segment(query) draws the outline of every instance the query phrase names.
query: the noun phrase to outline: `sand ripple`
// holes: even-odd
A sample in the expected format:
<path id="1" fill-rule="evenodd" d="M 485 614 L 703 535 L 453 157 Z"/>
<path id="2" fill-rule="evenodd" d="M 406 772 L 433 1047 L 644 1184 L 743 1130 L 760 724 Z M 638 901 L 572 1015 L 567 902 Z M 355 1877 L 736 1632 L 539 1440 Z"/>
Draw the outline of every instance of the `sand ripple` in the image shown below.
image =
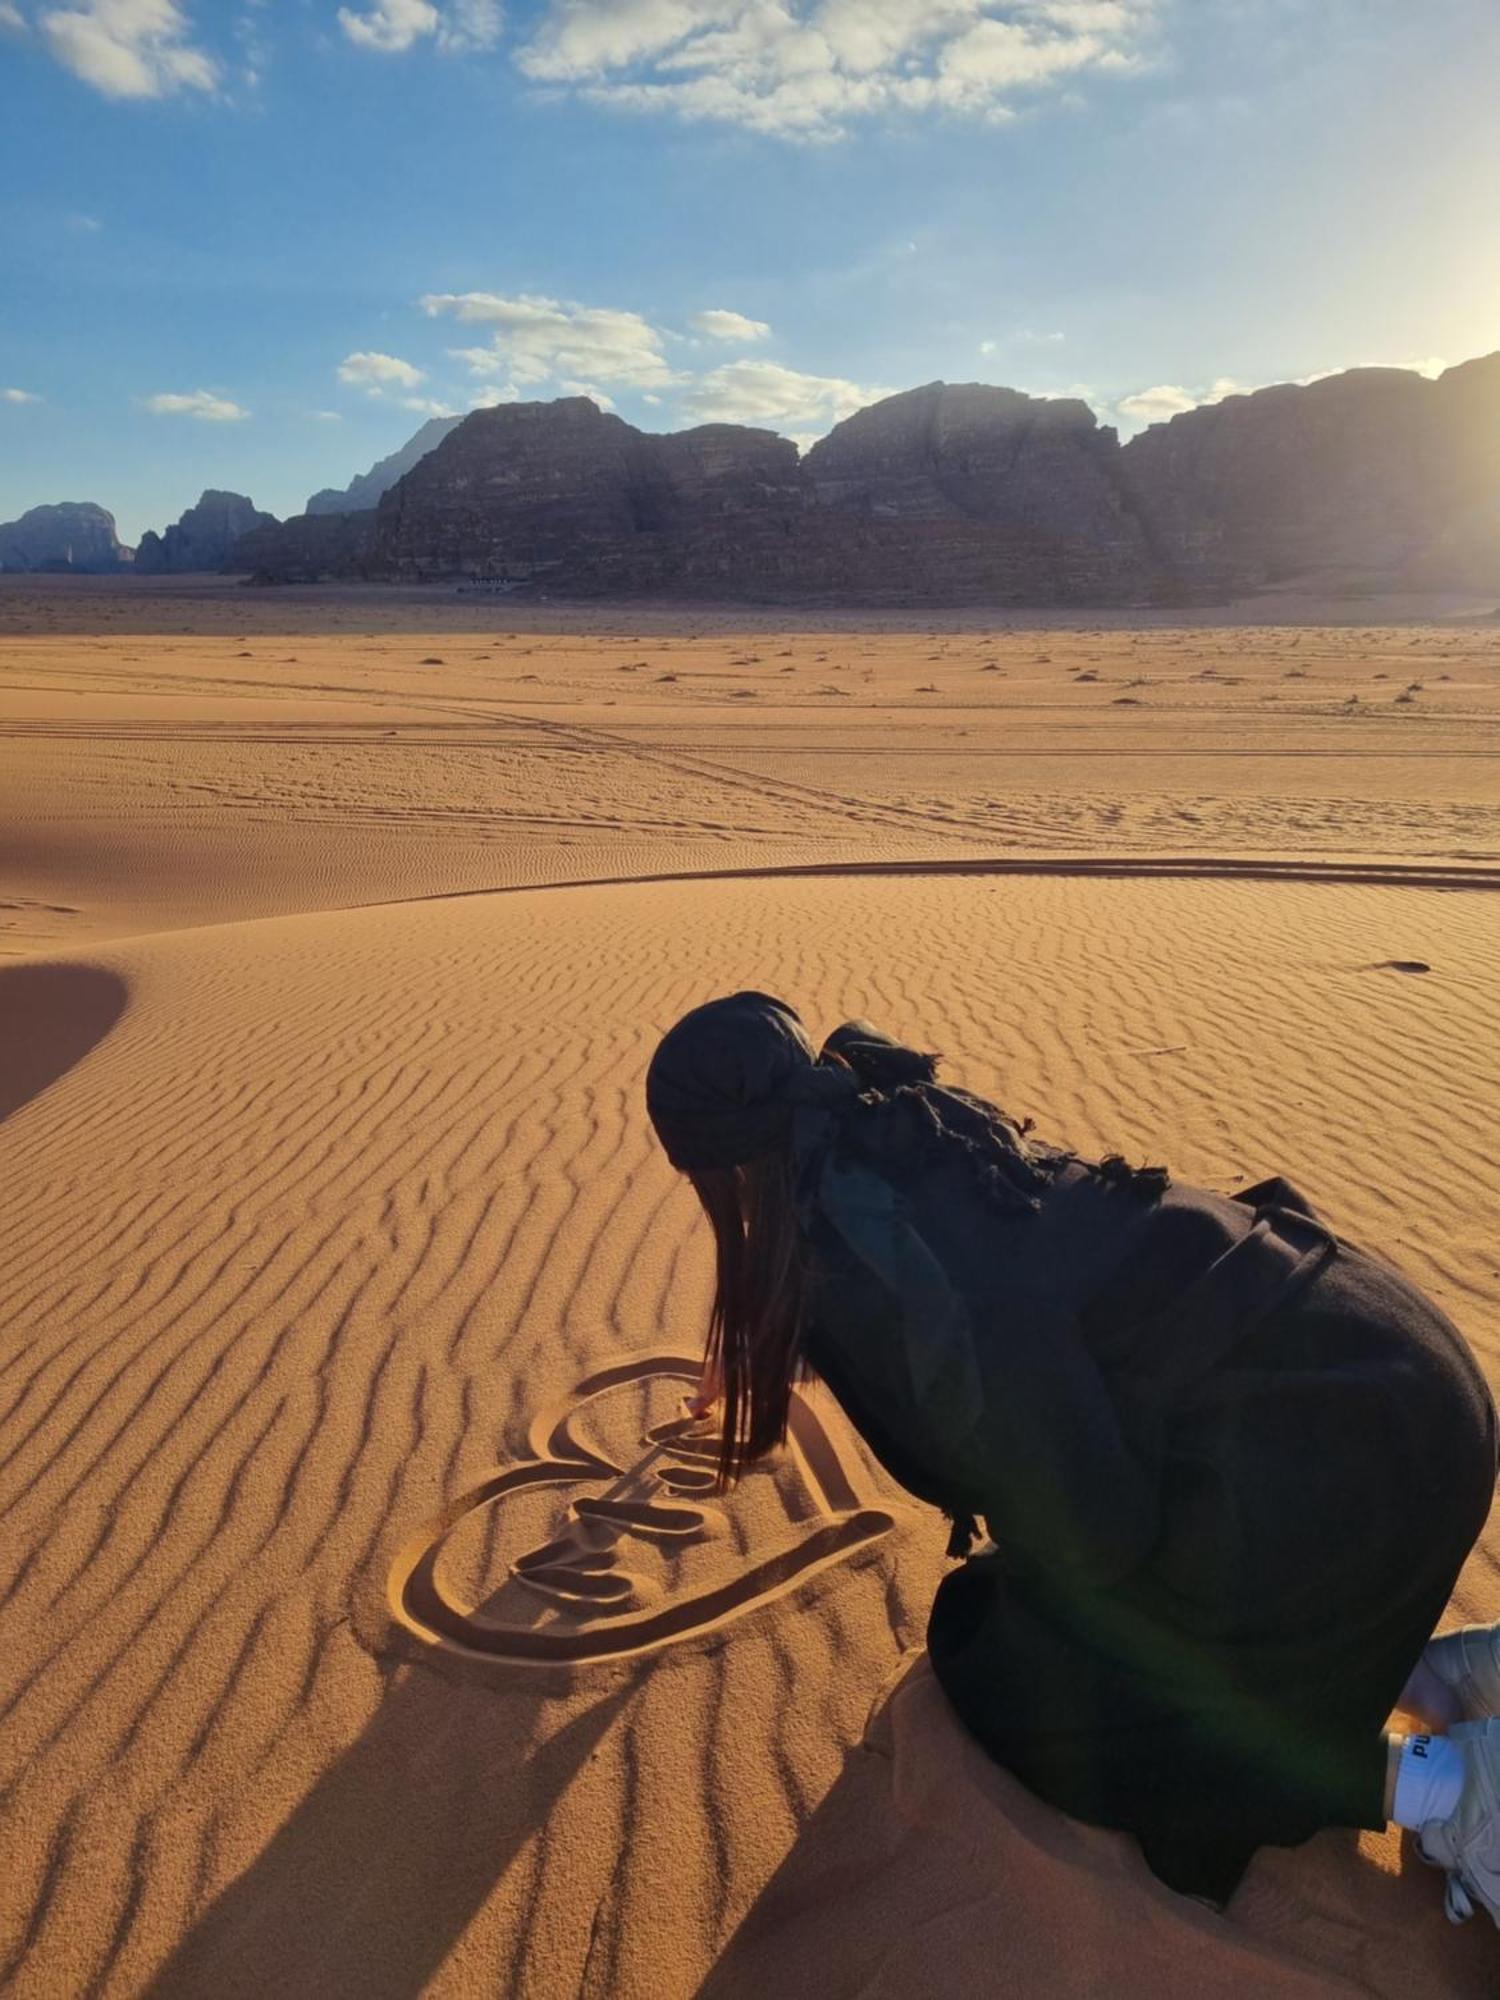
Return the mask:
<path id="1" fill-rule="evenodd" d="M 2 975 L 0 1020 L 34 1024 L 28 1070 L 4 1047 L 5 1252 L 0 1280 L 0 1768 L 9 1832 L 0 1921 L 16 1993 L 685 1995 L 765 1992 L 768 1965 L 790 1992 L 936 1992 L 910 1939 L 941 1939 L 956 1897 L 972 1895 L 1026 1992 L 1129 1991 L 1132 1939 L 1152 1992 L 1492 1992 L 1494 1938 L 1449 1933 L 1393 1841 L 1323 1842 L 1305 1858 L 1268 1857 L 1227 1929 L 1154 1890 L 1117 1841 L 1074 1837 L 1009 1796 L 911 1696 L 864 1752 L 866 1713 L 921 1627 L 943 1560 L 941 1523 L 912 1509 L 821 1403 L 862 1501 L 892 1523 L 860 1561 L 825 1565 L 762 1611 L 638 1660 L 512 1668 L 418 1663 L 370 1613 L 399 1549 L 455 1499 L 529 1453 L 533 1418 L 599 1369 L 693 1349 L 708 1301 L 707 1255 L 691 1201 L 651 1146 L 640 1083 L 654 1038 L 688 1004 L 745 983 L 785 992 L 817 1029 L 862 1012 L 949 1053 L 951 1074 L 1076 1145 L 1167 1158 L 1182 1175 L 1227 1187 L 1280 1169 L 1434 1292 L 1500 1376 L 1493 1192 L 1500 1163 L 1500 933 L 1490 895 L 1379 879 L 1183 879 L 857 874 L 531 891 L 237 923 L 121 942 Z M 710 1507 L 690 1478 L 623 1525 L 648 1530 L 624 1568 L 671 1598 L 678 1555 L 648 1532 Z M 903 1832 L 932 1814 L 931 1771 L 977 1830 L 953 1884 L 941 1843 Z M 1500 1614 L 1493 1543 L 1466 1571 L 1456 1610 Z M 481 1580 L 509 1557 L 476 1526 L 452 1574 Z M 727 1506 L 717 1561 L 750 1561 L 755 1532 Z"/>

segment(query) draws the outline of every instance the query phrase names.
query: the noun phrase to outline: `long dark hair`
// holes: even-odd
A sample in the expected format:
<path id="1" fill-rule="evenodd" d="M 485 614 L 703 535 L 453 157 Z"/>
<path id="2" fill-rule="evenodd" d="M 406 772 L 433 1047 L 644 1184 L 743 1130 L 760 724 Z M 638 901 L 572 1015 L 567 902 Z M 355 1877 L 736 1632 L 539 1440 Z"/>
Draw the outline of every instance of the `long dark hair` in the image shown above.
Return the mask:
<path id="1" fill-rule="evenodd" d="M 707 1345 L 707 1363 L 722 1381 L 724 1417 L 717 1472 L 720 1491 L 733 1484 L 749 1466 L 785 1441 L 792 1388 L 807 1373 L 802 1354 L 805 1276 L 803 1247 L 792 1200 L 791 1157 L 785 1150 L 762 1154 L 743 1166 L 700 1170 L 689 1175 L 715 1237 L 716 1278 Z"/>

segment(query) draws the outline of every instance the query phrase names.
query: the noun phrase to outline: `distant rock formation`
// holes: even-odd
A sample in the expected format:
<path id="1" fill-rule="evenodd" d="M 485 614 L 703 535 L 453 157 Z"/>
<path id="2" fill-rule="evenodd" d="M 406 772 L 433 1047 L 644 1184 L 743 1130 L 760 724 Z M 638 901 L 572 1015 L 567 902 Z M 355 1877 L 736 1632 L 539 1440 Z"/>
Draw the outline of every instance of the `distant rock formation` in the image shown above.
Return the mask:
<path id="1" fill-rule="evenodd" d="M 1118 437 L 1082 400 L 1037 398 L 1006 388 L 937 382 L 881 400 L 852 415 L 810 449 L 804 464 L 819 506 L 875 526 L 900 526 L 901 534 L 881 536 L 880 546 L 907 551 L 899 566 L 902 590 L 922 594 L 925 580 L 941 576 L 961 598 L 998 593 L 1001 601 L 1100 601 L 1136 597 L 1165 587 L 1142 508 L 1122 480 Z"/>
<path id="2" fill-rule="evenodd" d="M 0 570 L 93 573 L 111 573 L 130 563 L 134 552 L 119 542 L 114 515 L 94 502 L 65 502 L 34 507 L 12 522 L 0 523 Z"/>
<path id="3" fill-rule="evenodd" d="M 1113 430 L 1101 429 L 1090 406 L 1077 399 L 1042 400 L 1002 387 L 934 382 L 864 407 L 811 447 L 805 462 L 822 504 L 876 518 L 911 520 L 975 519 L 1076 532 L 1080 525 L 1096 525 L 1107 533 L 1119 508 L 1112 476 L 1118 441 Z"/>
<path id="4" fill-rule="evenodd" d="M 310 515 L 358 512 L 374 508 L 386 491 L 447 437 L 463 419 L 455 417 L 430 419 L 398 450 L 375 464 L 368 472 L 356 476 L 345 489 L 323 489 L 309 497 L 305 512 Z"/>
<path id="5" fill-rule="evenodd" d="M 1220 589 L 1246 589 L 1316 576 L 1324 585 L 1390 588 L 1423 576 L 1432 583 L 1462 586 L 1471 572 L 1480 588 L 1500 577 L 1500 361 L 1500 354 L 1429 380 L 1409 370 L 1364 367 L 1302 386 L 1283 384 L 1189 411 L 1142 433 L 1121 452 L 1126 480 L 1153 521 L 1163 554 L 1175 570 Z"/>
<path id="6" fill-rule="evenodd" d="M 330 579 L 370 577 L 370 559 L 376 521 L 373 509 L 350 514 L 300 515 L 252 531 L 235 544 L 228 567 L 260 582 L 311 583 Z"/>
<path id="7" fill-rule="evenodd" d="M 256 509 L 250 499 L 238 494 L 209 488 L 162 536 L 148 530 L 137 546 L 135 564 L 138 574 L 217 571 L 227 568 L 230 554 L 236 543 L 253 529 L 278 526 L 275 516 Z"/>
<path id="8" fill-rule="evenodd" d="M 1500 354 L 1451 367 L 1433 385 L 1435 441 L 1430 456 L 1428 499 L 1431 510 L 1423 545 L 1409 565 L 1402 580 L 1416 588 L 1441 587 L 1489 591 L 1500 577 L 1500 360 Z"/>
<path id="9" fill-rule="evenodd" d="M 1083 404 L 1054 404 L 1003 390 L 935 384 L 860 412 L 801 462 L 792 443 L 764 430 L 717 424 L 669 435 L 645 434 L 582 397 L 478 411 L 384 497 L 366 560 L 369 574 L 407 579 L 487 576 L 562 592 L 911 603 L 928 600 L 1095 601 L 1139 591 L 1150 560 L 1128 496 L 1109 480 L 1117 445 Z"/>
<path id="10" fill-rule="evenodd" d="M 375 511 L 302 517 L 242 542 L 234 559 L 269 580 L 337 575 L 409 580 L 476 578 L 564 594 L 632 594 L 885 604 L 1091 605 L 1206 601 L 1295 579 L 1326 590 L 1500 588 L 1500 354 L 1428 380 L 1405 370 L 1372 369 L 1231 398 L 1155 426 L 1123 447 L 1084 403 L 977 385 L 930 384 L 861 409 L 799 459 L 795 446 L 767 431 L 717 424 L 674 435 L 646 434 L 581 397 L 474 411 L 388 490 Z"/>
<path id="11" fill-rule="evenodd" d="M 538 578 L 590 590 L 688 589 L 707 572 L 754 584 L 772 559 L 766 543 L 784 541 L 811 501 L 794 444 L 768 431 L 716 424 L 675 435 L 645 434 L 581 396 L 548 403 L 511 404 L 477 412 L 386 495 L 377 511 L 371 562 L 377 574 L 406 578 L 481 575 Z"/>

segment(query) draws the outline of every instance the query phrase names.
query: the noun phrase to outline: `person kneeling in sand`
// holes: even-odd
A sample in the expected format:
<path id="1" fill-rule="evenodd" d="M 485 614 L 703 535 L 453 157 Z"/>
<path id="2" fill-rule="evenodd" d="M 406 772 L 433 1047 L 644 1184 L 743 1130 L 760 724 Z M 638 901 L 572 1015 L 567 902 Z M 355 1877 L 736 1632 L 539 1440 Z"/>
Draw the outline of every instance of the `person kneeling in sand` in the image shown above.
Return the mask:
<path id="1" fill-rule="evenodd" d="M 1094 1162 L 1037 1140 L 982 1097 L 936 1082 L 936 1059 L 851 1020 L 816 1050 L 790 1006 L 744 991 L 693 1009 L 662 1038 L 647 1071 L 646 1106 L 670 1161 L 689 1176 L 715 1235 L 717 1279 L 698 1409 L 723 1405 L 717 1476 L 724 1487 L 784 1439 L 791 1385 L 808 1372 L 823 1380 L 890 1475 L 952 1521 L 949 1555 L 967 1558 L 939 1584 L 926 1634 L 933 1670 L 962 1721 L 989 1753 L 1044 1799 L 1082 1820 L 1135 1833 L 1155 1874 L 1177 1890 L 1223 1903 L 1260 1844 L 1296 1844 L 1326 1825 L 1412 1828 L 1423 1858 L 1446 1871 L 1449 1917 L 1500 1910 L 1500 1627 L 1431 1635 L 1493 1502 L 1497 1465 L 1496 1411 L 1467 1344 L 1441 1311 L 1384 1261 L 1336 1236 L 1280 1177 L 1222 1197 L 1113 1155 Z M 1424 1734 L 1384 1737 L 1393 1707 L 1426 1724 Z"/>

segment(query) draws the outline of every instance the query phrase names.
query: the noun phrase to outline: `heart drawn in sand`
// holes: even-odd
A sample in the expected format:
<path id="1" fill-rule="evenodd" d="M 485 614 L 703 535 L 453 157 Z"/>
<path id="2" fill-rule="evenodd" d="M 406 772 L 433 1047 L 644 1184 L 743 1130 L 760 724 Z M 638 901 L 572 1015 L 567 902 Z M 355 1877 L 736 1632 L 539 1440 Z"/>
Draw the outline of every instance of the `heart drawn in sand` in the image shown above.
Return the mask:
<path id="1" fill-rule="evenodd" d="M 405 1630 L 430 1646 L 498 1661 L 583 1663 L 647 1653 L 728 1623 L 885 1535 L 895 1524 L 891 1512 L 863 1504 L 818 1413 L 802 1391 L 792 1392 L 787 1448 L 753 1468 L 728 1495 L 713 1494 L 718 1443 L 711 1423 L 682 1414 L 683 1389 L 697 1384 L 700 1367 L 690 1360 L 665 1355 L 614 1365 L 584 1379 L 567 1402 L 540 1413 L 529 1429 L 530 1459 L 498 1471 L 462 1495 L 399 1552 L 388 1579 L 387 1608 Z"/>

